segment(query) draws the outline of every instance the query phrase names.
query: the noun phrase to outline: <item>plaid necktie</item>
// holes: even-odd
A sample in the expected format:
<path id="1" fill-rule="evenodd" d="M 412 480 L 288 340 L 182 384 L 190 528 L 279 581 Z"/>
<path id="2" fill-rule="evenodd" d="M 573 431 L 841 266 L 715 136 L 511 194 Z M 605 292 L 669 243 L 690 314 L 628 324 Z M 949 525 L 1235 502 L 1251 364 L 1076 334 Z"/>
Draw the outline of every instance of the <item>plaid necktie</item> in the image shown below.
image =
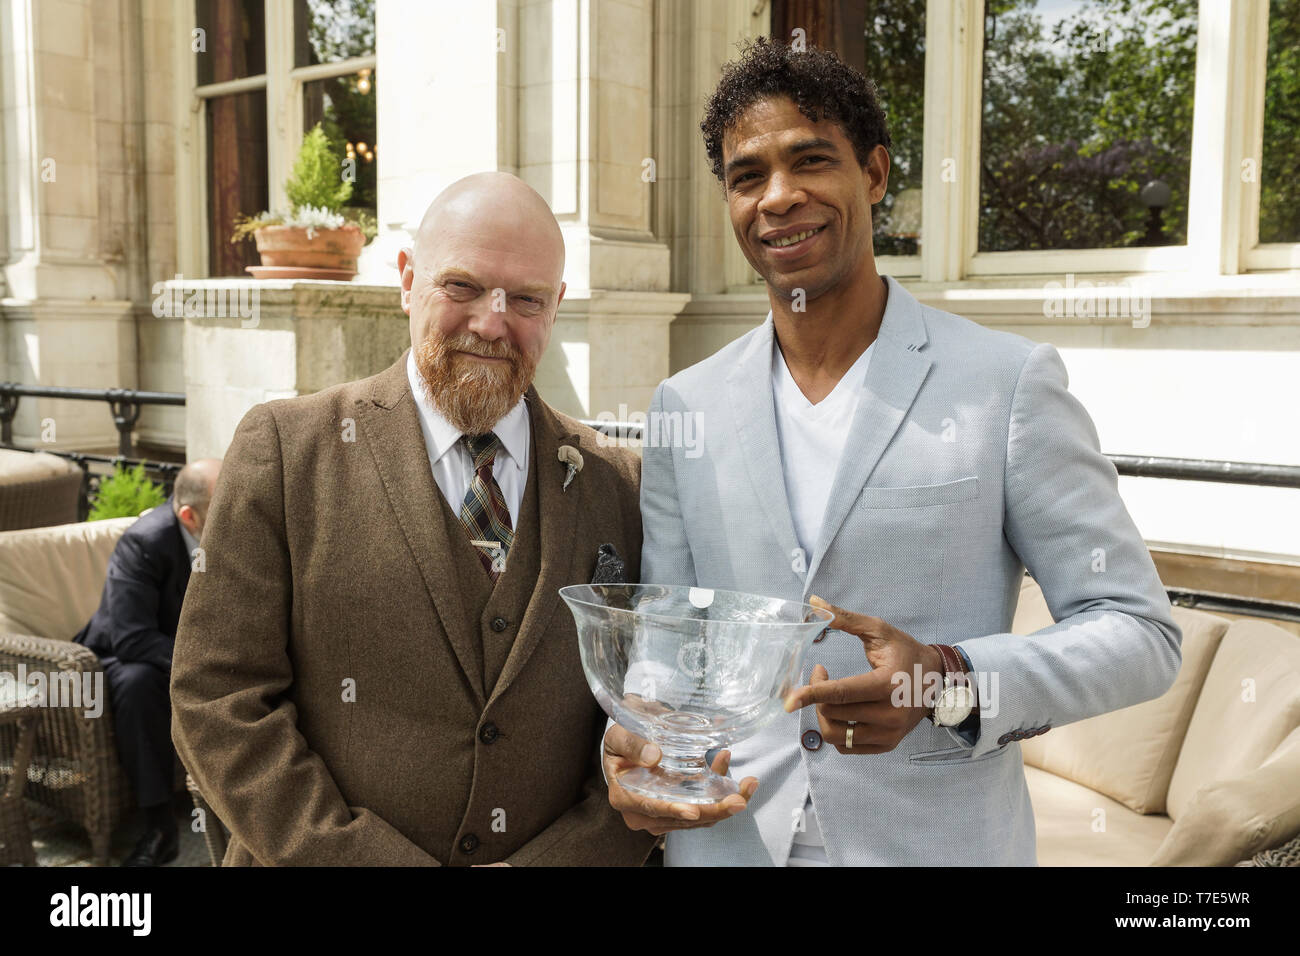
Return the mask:
<path id="1" fill-rule="evenodd" d="M 478 550 L 481 562 L 494 583 L 505 568 L 506 556 L 514 539 L 510 515 L 501 490 L 492 473 L 495 457 L 501 446 L 500 438 L 490 432 L 484 435 L 474 436 L 464 435 L 461 439 L 472 458 L 475 475 L 471 480 L 458 517 L 472 542 Z"/>

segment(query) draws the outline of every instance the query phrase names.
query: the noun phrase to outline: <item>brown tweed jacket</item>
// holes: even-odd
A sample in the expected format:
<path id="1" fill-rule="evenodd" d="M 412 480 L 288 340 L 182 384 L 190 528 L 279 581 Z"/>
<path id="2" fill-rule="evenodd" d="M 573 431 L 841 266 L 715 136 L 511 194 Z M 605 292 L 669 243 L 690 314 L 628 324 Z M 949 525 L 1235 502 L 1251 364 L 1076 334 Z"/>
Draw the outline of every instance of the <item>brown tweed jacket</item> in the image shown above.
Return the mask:
<path id="1" fill-rule="evenodd" d="M 225 865 L 468 865 L 503 861 L 516 865 L 641 864 L 654 838 L 628 829 L 610 806 L 596 756 L 605 722 L 583 678 L 574 623 L 556 590 L 591 580 L 600 543 L 613 543 L 636 582 L 641 541 L 638 500 L 639 460 L 632 452 L 598 446 L 595 432 L 545 405 L 530 386 L 527 395 L 533 442 L 528 481 L 540 511 L 540 572 L 505 636 L 469 611 L 457 581 L 467 554 L 444 520 L 402 354 L 388 371 L 316 394 L 257 405 L 242 419 L 226 456 L 202 541 L 205 570 L 192 574 L 176 638 L 172 676 L 173 736 L 179 755 L 216 813 L 233 833 Z M 494 685 L 485 687 L 483 642 L 515 636 Z M 556 456 L 561 443 L 579 447 L 585 467 L 562 492 L 565 469 Z"/>

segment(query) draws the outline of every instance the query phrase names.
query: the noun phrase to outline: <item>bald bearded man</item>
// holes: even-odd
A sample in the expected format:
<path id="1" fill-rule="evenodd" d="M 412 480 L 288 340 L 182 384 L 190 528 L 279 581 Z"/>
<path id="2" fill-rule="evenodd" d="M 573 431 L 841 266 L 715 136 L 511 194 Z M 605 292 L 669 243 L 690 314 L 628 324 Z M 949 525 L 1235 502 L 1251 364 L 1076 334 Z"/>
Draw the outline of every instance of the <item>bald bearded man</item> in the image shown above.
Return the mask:
<path id="1" fill-rule="evenodd" d="M 460 179 L 437 197 L 421 221 L 413 251 L 400 254 L 402 308 L 409 316 L 411 348 L 385 372 L 312 395 L 257 405 L 242 419 L 227 454 L 204 541 L 208 569 L 191 584 L 177 638 L 172 683 L 174 741 L 205 797 L 233 833 L 224 865 L 634 865 L 644 862 L 654 838 L 630 831 L 610 807 L 597 756 L 604 720 L 584 680 L 573 619 L 558 603 L 558 588 L 592 579 L 601 545 L 613 545 L 634 581 L 640 565 L 639 460 L 629 452 L 599 446 L 595 432 L 546 406 L 531 384 L 564 293 L 564 246 L 558 225 L 542 197 L 514 176 L 489 172 Z M 569 478 L 565 447 L 582 468 Z"/>

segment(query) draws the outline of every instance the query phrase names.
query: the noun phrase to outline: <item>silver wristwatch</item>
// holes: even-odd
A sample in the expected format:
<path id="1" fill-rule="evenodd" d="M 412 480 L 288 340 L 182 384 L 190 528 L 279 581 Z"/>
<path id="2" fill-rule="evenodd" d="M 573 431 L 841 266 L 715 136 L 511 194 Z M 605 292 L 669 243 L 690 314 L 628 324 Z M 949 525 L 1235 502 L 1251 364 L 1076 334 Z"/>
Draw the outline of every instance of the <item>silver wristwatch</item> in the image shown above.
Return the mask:
<path id="1" fill-rule="evenodd" d="M 968 679 L 956 680 L 956 674 L 965 678 L 965 670 L 955 649 L 946 645 L 934 645 L 939 652 L 944 664 L 944 684 L 935 703 L 931 717 L 935 726 L 948 727 L 958 726 L 968 718 L 974 707 L 975 701 L 974 689 Z"/>

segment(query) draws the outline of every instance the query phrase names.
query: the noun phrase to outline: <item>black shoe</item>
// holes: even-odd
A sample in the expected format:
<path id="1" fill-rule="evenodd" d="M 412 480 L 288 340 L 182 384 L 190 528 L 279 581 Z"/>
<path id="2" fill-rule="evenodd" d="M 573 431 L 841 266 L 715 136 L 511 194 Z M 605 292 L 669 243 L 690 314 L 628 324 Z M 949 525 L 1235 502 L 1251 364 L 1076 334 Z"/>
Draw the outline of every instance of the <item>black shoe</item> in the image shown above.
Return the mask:
<path id="1" fill-rule="evenodd" d="M 175 828 L 165 829 L 151 826 L 143 834 L 132 851 L 120 865 L 124 867 L 152 867 L 171 862 L 177 858 L 179 850 L 178 832 Z"/>

